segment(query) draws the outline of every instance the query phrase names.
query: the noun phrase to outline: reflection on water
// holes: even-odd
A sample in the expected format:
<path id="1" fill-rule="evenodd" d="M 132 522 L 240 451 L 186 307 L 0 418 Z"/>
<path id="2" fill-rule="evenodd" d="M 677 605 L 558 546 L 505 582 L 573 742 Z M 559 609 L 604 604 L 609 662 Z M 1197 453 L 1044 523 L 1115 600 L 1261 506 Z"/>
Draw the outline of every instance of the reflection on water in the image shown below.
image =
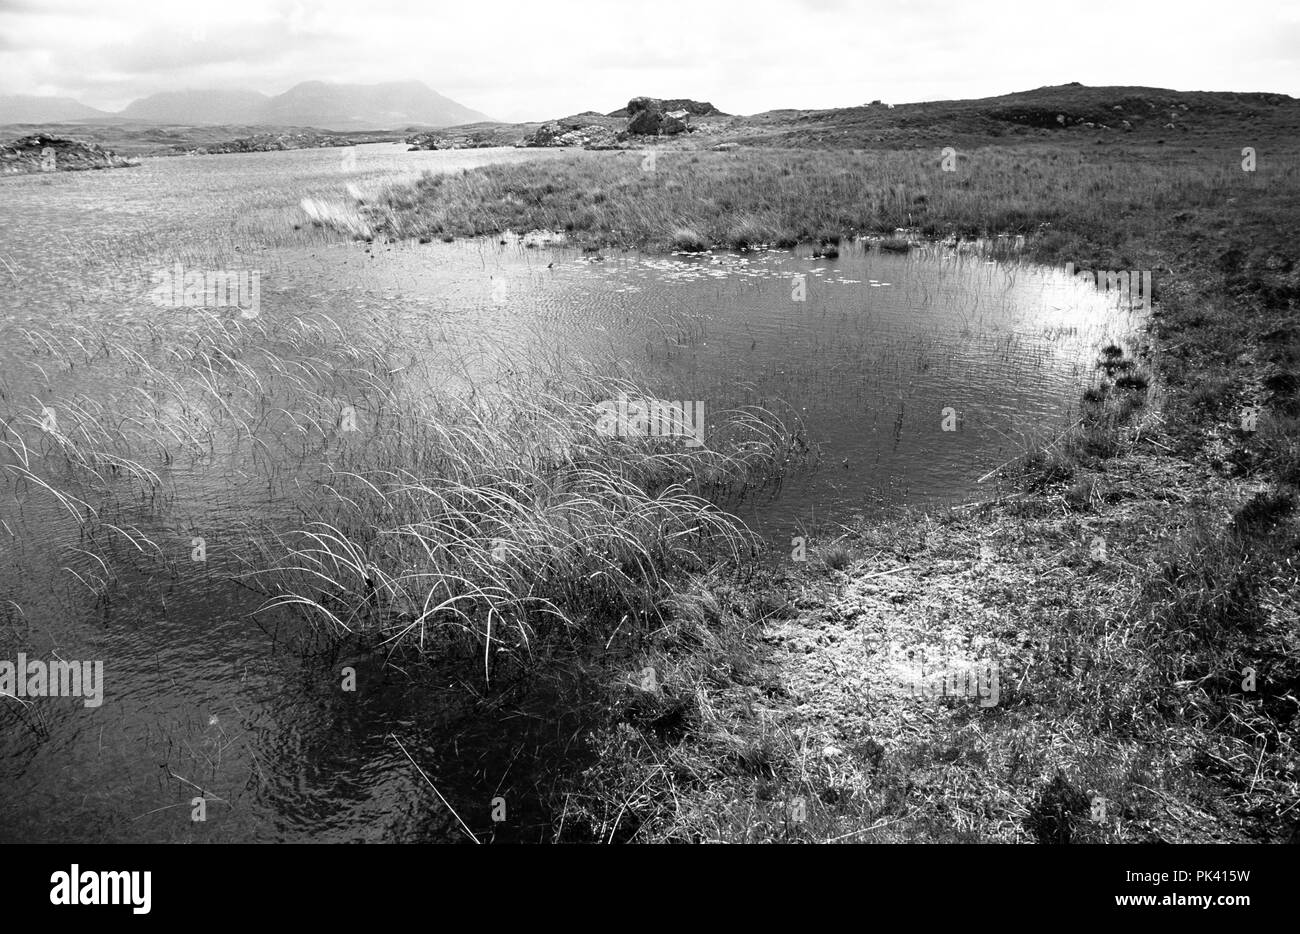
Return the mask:
<path id="1" fill-rule="evenodd" d="M 66 349 L 106 334 L 147 354 L 194 332 L 191 311 L 150 302 L 151 274 L 170 268 L 258 272 L 260 321 L 269 327 L 311 315 L 361 342 L 382 327 L 396 374 L 417 357 L 487 377 L 529 361 L 631 377 L 654 398 L 703 402 L 706 427 L 727 409 L 758 404 L 798 423 L 820 456 L 817 467 L 787 478 L 779 496 L 745 501 L 737 510 L 778 553 L 803 529 L 848 520 L 880 504 L 951 502 L 979 493 L 979 477 L 1014 456 L 1027 440 L 1065 427 L 1101 345 L 1132 330 L 1129 314 L 1054 272 L 935 249 L 894 256 L 847 243 L 837 259 L 813 259 L 807 251 L 663 257 L 624 253 L 588 254 L 534 240 L 417 244 L 349 244 L 308 225 L 296 205 L 302 196 L 340 197 L 349 183 L 366 192 L 421 170 L 454 171 L 495 159 L 554 158 L 553 152 L 404 153 L 398 146 L 361 146 L 354 169 L 333 150 L 147 160 L 139 170 L 6 179 L 0 213 L 0 398 L 5 418 L 70 404 L 122 408 L 133 392 L 164 399 L 160 386 L 140 385 L 140 361 L 109 355 L 90 365 L 60 365 L 38 334 L 67 327 Z M 116 530 L 106 548 L 89 547 L 77 499 L 59 503 L 39 482 L 91 500 L 69 463 L 38 478 L 9 474 L 0 497 L 0 656 L 105 660 L 106 701 L 94 711 L 66 698 L 25 705 L 0 697 L 0 837 L 9 840 L 418 840 L 462 838 L 463 830 L 392 739 L 396 736 L 478 835 L 534 839 L 548 818 L 536 808 L 536 751 L 569 740 L 577 728 L 574 699 L 521 690 L 486 700 L 454 670 L 398 666 L 318 644 L 287 618 L 263 612 L 220 543 L 240 541 L 254 521 L 294 527 L 297 506 L 272 482 L 278 464 L 239 462 L 241 447 L 214 445 L 176 457 L 139 452 L 160 483 L 148 497 L 114 466 L 121 492 L 99 515 Z M 294 444 L 293 415 L 268 413 L 265 457 Z M 490 822 L 490 801 L 501 795 L 512 809 L 506 825 Z M 203 562 L 188 560 L 198 535 L 211 547 Z M 207 798 L 208 821 L 190 820 L 197 796 Z M 340 691 L 342 670 L 354 670 L 358 691 Z M 203 431 L 172 410 L 176 431 Z M 7 464 L 21 463 L 22 451 L 0 449 Z M 353 373 L 324 374 L 346 388 Z"/>

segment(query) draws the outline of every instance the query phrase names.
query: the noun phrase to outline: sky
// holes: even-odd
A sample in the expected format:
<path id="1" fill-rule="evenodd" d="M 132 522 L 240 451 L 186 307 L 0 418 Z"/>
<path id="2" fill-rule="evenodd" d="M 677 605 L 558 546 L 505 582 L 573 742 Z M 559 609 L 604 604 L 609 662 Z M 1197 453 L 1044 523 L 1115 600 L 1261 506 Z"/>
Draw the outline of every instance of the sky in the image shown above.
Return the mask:
<path id="1" fill-rule="evenodd" d="M 589 110 L 610 111 L 637 95 L 706 99 L 728 113 L 859 105 L 877 98 L 889 103 L 980 97 L 1075 81 L 1088 85 L 1143 85 L 1188 90 L 1267 91 L 1300 96 L 1300 1 L 1245 3 L 1129 0 L 940 2 L 935 0 L 756 0 L 744 4 L 691 0 L 218 0 L 0 0 L 0 93 L 66 96 L 111 111 L 152 92 L 190 88 L 246 88 L 276 95 L 304 79 L 359 83 L 417 80 L 467 106 L 506 121 L 540 120 Z"/>

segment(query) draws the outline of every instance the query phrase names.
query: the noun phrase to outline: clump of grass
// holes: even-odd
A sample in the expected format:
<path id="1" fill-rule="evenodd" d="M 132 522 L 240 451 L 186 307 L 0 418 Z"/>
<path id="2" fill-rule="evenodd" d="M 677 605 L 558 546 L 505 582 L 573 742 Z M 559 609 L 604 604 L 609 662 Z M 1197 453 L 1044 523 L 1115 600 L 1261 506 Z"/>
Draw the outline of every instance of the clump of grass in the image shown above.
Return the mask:
<path id="1" fill-rule="evenodd" d="M 1098 483 L 1096 479 L 1091 477 L 1082 477 L 1075 480 L 1064 494 L 1067 505 L 1075 511 L 1087 511 L 1093 507 L 1098 491 Z"/>
<path id="2" fill-rule="evenodd" d="M 1231 381 L 1221 377 L 1212 377 L 1196 383 L 1187 394 L 1185 400 L 1186 405 L 1199 416 L 1215 414 L 1231 397 Z"/>
<path id="3" fill-rule="evenodd" d="M 837 542 L 827 546 L 820 550 L 819 557 L 824 566 L 831 570 L 843 570 L 850 564 L 854 556 L 852 551 L 842 543 Z"/>
<path id="4" fill-rule="evenodd" d="M 268 593 L 268 608 L 298 612 L 330 636 L 423 651 L 481 650 L 485 674 L 495 662 L 523 662 L 553 633 L 580 641 L 607 627 L 650 625 L 675 591 L 675 580 L 724 558 L 739 567 L 755 550 L 753 535 L 724 509 L 727 503 L 752 494 L 797 462 L 805 446 L 761 408 L 713 414 L 705 444 L 638 431 L 611 434 L 602 427 L 600 403 L 623 396 L 646 398 L 638 388 L 621 380 L 558 374 L 517 362 L 492 383 L 450 361 L 416 356 L 394 379 L 392 338 L 380 323 L 344 332 L 325 315 L 262 317 L 249 322 L 196 311 L 177 345 L 160 348 L 157 361 L 107 334 L 48 339 L 29 331 L 34 346 L 108 365 L 123 357 L 158 393 L 63 402 L 59 432 L 41 430 L 40 412 L 7 420 L 3 443 L 20 461 L 0 468 L 47 487 L 74 516 L 94 512 L 40 479 L 30 450 L 45 451 L 100 485 L 130 478 L 155 497 L 164 479 L 127 452 L 156 449 L 174 457 L 243 443 L 247 462 L 269 468 L 268 488 L 289 499 L 301 520 L 294 528 L 258 527 L 243 560 L 245 582 Z M 304 464 L 289 485 L 282 485 L 286 464 Z M 341 399 L 346 401 L 352 426 L 340 425 Z M 301 499 L 304 482 L 315 492 Z"/>
<path id="5" fill-rule="evenodd" d="M 315 226 L 330 228 L 360 239 L 373 239 L 373 230 L 371 224 L 363 217 L 360 204 L 328 201 L 318 198 L 303 198 L 300 203 L 301 209 Z"/>
<path id="6" fill-rule="evenodd" d="M 757 218 L 751 216 L 741 218 L 730 227 L 727 233 L 726 241 L 732 249 L 740 251 L 748 250 L 765 244 L 771 237 L 771 230 Z"/>
<path id="7" fill-rule="evenodd" d="M 1254 558 L 1249 548 L 1236 536 L 1205 526 L 1182 538 L 1167 554 L 1158 570 L 1147 582 L 1141 601 L 1153 608 L 1176 641 L 1194 644 L 1201 648 L 1221 644 L 1231 633 L 1254 628 L 1262 618 L 1260 595 L 1266 585 L 1262 567 Z"/>
<path id="8" fill-rule="evenodd" d="M 1115 344 L 1110 344 L 1102 348 L 1097 365 L 1098 369 L 1104 372 L 1106 377 L 1115 381 L 1114 385 L 1120 388 L 1125 388 L 1116 378 L 1116 374 L 1131 374 L 1135 369 L 1136 365 L 1133 360 L 1124 358 L 1122 348 Z"/>
<path id="9" fill-rule="evenodd" d="M 694 449 L 653 437 L 603 437 L 591 406 L 612 390 L 603 386 L 564 395 L 521 390 L 498 397 L 489 411 L 442 399 L 417 406 L 411 399 L 381 421 L 354 458 L 342 458 L 323 482 L 329 494 L 313 512 L 313 521 L 281 539 L 276 549 L 286 555 L 262 574 L 280 594 L 272 604 L 298 607 L 339 635 L 369 634 L 386 644 L 408 643 L 426 650 L 451 643 L 481 648 L 486 663 L 502 650 L 518 659 L 550 631 L 601 632 L 620 623 L 649 626 L 673 591 L 673 576 L 704 568 L 710 551 L 740 561 L 755 545 L 746 529 L 684 483 L 717 499 L 733 487 L 749 488 L 758 475 L 784 458 L 786 447 L 764 419 L 740 415 L 714 447 Z"/>
<path id="10" fill-rule="evenodd" d="M 1145 391 L 1151 383 L 1146 373 L 1138 372 L 1132 373 L 1126 373 L 1115 380 L 1114 384 L 1117 389 L 1126 390 Z"/>
<path id="11" fill-rule="evenodd" d="M 877 245 L 880 252 L 903 254 L 910 252 L 912 248 L 912 244 L 907 238 L 894 237 L 879 240 Z"/>
<path id="12" fill-rule="evenodd" d="M 1233 516 L 1232 528 L 1239 533 L 1245 535 L 1254 535 L 1267 533 L 1275 528 L 1296 510 L 1296 496 L 1289 490 L 1271 490 L 1258 493 L 1245 503 Z"/>
<path id="13" fill-rule="evenodd" d="M 1020 465 L 1020 476 L 1025 487 L 1030 490 L 1041 491 L 1073 479 L 1075 467 L 1068 455 L 1058 450 L 1037 449 L 1024 456 Z"/>
<path id="14" fill-rule="evenodd" d="M 671 240 L 672 247 L 675 251 L 696 253 L 709 251 L 711 245 L 698 233 L 693 228 L 679 227 L 674 231 Z"/>
<path id="15" fill-rule="evenodd" d="M 704 786 L 714 787 L 737 778 L 768 780 L 789 754 L 789 738 L 752 714 L 756 699 L 780 689 L 763 657 L 762 626 L 794 614 L 781 588 L 755 580 L 745 587 L 713 575 L 699 575 L 685 582 L 653 633 L 653 643 L 636 652 L 624 667 L 636 674 L 608 691 L 603 699 L 611 713 L 587 738 L 593 763 L 564 788 L 569 809 L 562 840 L 620 842 L 700 839 L 677 823 L 683 818 L 675 803 L 690 799 Z"/>
<path id="16" fill-rule="evenodd" d="M 1300 416 L 1280 414 L 1267 410 L 1260 419 L 1257 437 L 1260 453 L 1260 465 L 1280 484 L 1300 489 Z"/>

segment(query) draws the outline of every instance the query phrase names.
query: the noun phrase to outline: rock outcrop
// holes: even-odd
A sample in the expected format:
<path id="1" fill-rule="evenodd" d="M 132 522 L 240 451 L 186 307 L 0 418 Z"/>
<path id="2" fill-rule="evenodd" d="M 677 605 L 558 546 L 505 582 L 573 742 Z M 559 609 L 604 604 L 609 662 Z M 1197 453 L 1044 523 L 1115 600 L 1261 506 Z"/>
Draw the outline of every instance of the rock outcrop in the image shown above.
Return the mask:
<path id="1" fill-rule="evenodd" d="M 629 104 L 627 109 L 629 117 L 626 132 L 636 135 L 658 135 L 664 116 L 663 101 L 651 98 L 635 98 Z"/>
<path id="2" fill-rule="evenodd" d="M 709 102 L 703 102 L 686 99 L 658 99 L 665 112 L 684 110 L 694 116 L 728 116 Z M 652 101 L 657 99 L 645 97 L 638 97 L 632 99 L 627 106 L 607 115 L 611 117 L 631 118 L 641 106 L 640 102 Z"/>
<path id="3" fill-rule="evenodd" d="M 535 134 L 539 127 L 538 123 L 504 123 L 487 122 L 419 131 L 405 137 L 409 150 L 448 150 L 524 146 L 531 135 Z"/>
<path id="4" fill-rule="evenodd" d="M 139 164 L 138 160 L 128 159 L 98 145 L 38 133 L 0 146 L 0 175 L 24 174 L 59 171 L 79 171 L 134 166 Z"/>
<path id="5" fill-rule="evenodd" d="M 619 141 L 619 131 L 616 122 L 596 114 L 581 114 L 569 118 L 545 123 L 523 141 L 523 145 L 529 147 L 570 147 L 577 146 L 591 149 L 616 148 Z"/>
<path id="6" fill-rule="evenodd" d="M 404 139 L 409 151 L 426 150 L 450 150 L 493 147 L 503 145 L 503 143 L 490 134 L 474 132 L 451 132 L 444 130 L 434 130 L 413 134 Z"/>
<path id="7" fill-rule="evenodd" d="M 633 141 L 632 137 L 657 137 L 678 135 L 693 132 L 697 129 L 691 122 L 692 116 L 723 116 L 712 104 L 681 99 L 669 100 L 638 96 L 630 101 L 627 107 L 610 115 L 590 111 L 542 124 L 525 137 L 518 145 L 533 147 L 583 147 L 589 149 L 622 148 L 644 145 L 644 141 Z"/>
<path id="8" fill-rule="evenodd" d="M 684 110 L 665 112 L 659 128 L 660 135 L 673 135 L 693 130 L 689 123 L 690 112 Z"/>
<path id="9" fill-rule="evenodd" d="M 255 135 L 219 143 L 214 143 L 188 150 L 191 154 L 206 154 L 248 152 L 260 152 L 312 148 L 344 147 L 353 145 L 353 141 L 345 137 L 317 134 L 294 133 L 290 134 L 267 134 L 255 134 Z"/>
<path id="10" fill-rule="evenodd" d="M 686 108 L 672 108 L 668 105 L 681 102 L 673 101 L 666 102 L 655 98 L 638 97 L 630 100 L 626 110 L 630 118 L 625 132 L 630 135 L 652 136 L 665 135 L 674 135 L 694 130 L 689 122 L 692 112 Z"/>

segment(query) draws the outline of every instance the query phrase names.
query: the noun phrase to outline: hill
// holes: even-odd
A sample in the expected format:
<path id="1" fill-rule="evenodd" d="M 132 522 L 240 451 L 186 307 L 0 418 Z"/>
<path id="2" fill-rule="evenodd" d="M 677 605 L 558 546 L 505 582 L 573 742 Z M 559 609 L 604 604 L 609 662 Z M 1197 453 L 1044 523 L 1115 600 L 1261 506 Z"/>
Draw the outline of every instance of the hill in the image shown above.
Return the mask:
<path id="1" fill-rule="evenodd" d="M 0 95 L 0 124 L 32 123 L 37 124 L 71 122 L 111 117 L 110 113 L 83 104 L 69 97 L 46 97 L 27 95 Z"/>
<path id="2" fill-rule="evenodd" d="M 243 90 L 179 90 L 159 93 L 134 101 L 121 111 L 118 116 L 125 119 L 142 122 L 207 125 L 261 124 L 260 115 L 264 113 L 272 98 L 259 92 Z"/>
<path id="3" fill-rule="evenodd" d="M 822 110 L 780 110 L 737 119 L 728 124 L 731 137 L 743 144 L 801 148 L 855 148 L 873 145 L 956 145 L 1088 133 L 1119 138 L 1129 133 L 1146 138 L 1191 135 L 1240 136 L 1244 146 L 1261 130 L 1277 134 L 1300 130 L 1300 102 L 1286 95 L 1268 93 L 1179 91 L 1168 89 L 1128 86 L 1088 87 L 1076 83 L 1046 87 L 987 98 L 890 105 L 875 103 L 857 107 Z"/>
<path id="4" fill-rule="evenodd" d="M 1239 140 L 1242 147 L 1262 138 L 1276 139 L 1300 134 L 1300 101 L 1283 94 L 1235 92 L 1191 92 L 1132 86 L 1090 87 L 1070 83 L 986 98 L 889 105 L 878 102 L 848 108 L 775 110 L 747 116 L 727 116 L 706 103 L 696 107 L 714 112 L 690 117 L 693 133 L 658 137 L 636 136 L 618 146 L 640 148 L 653 138 L 656 148 L 693 149 L 751 147 L 818 149 L 953 147 L 1087 138 L 1089 144 L 1112 141 Z M 612 144 L 592 128 L 622 129 L 618 118 L 591 111 L 545 123 L 573 132 L 545 143 L 602 148 Z M 527 145 L 542 124 L 496 124 L 490 133 L 468 134 L 481 145 Z M 459 129 L 425 134 L 429 148 L 466 144 Z"/>
<path id="5" fill-rule="evenodd" d="M 269 100 L 262 122 L 274 125 L 317 126 L 335 129 L 372 129 L 417 126 L 439 127 L 490 121 L 488 117 L 440 94 L 418 81 L 368 85 L 331 84 L 315 81 L 300 84 Z"/>
<path id="6" fill-rule="evenodd" d="M 440 94 L 418 81 L 385 83 L 369 85 L 307 81 L 273 97 L 251 90 L 194 89 L 162 92 L 133 101 L 118 114 L 88 107 L 70 98 L 20 96 L 0 97 L 0 125 L 104 122 L 193 126 L 317 127 L 343 131 L 380 130 L 413 127 L 431 128 L 490 121 L 489 117 Z"/>

